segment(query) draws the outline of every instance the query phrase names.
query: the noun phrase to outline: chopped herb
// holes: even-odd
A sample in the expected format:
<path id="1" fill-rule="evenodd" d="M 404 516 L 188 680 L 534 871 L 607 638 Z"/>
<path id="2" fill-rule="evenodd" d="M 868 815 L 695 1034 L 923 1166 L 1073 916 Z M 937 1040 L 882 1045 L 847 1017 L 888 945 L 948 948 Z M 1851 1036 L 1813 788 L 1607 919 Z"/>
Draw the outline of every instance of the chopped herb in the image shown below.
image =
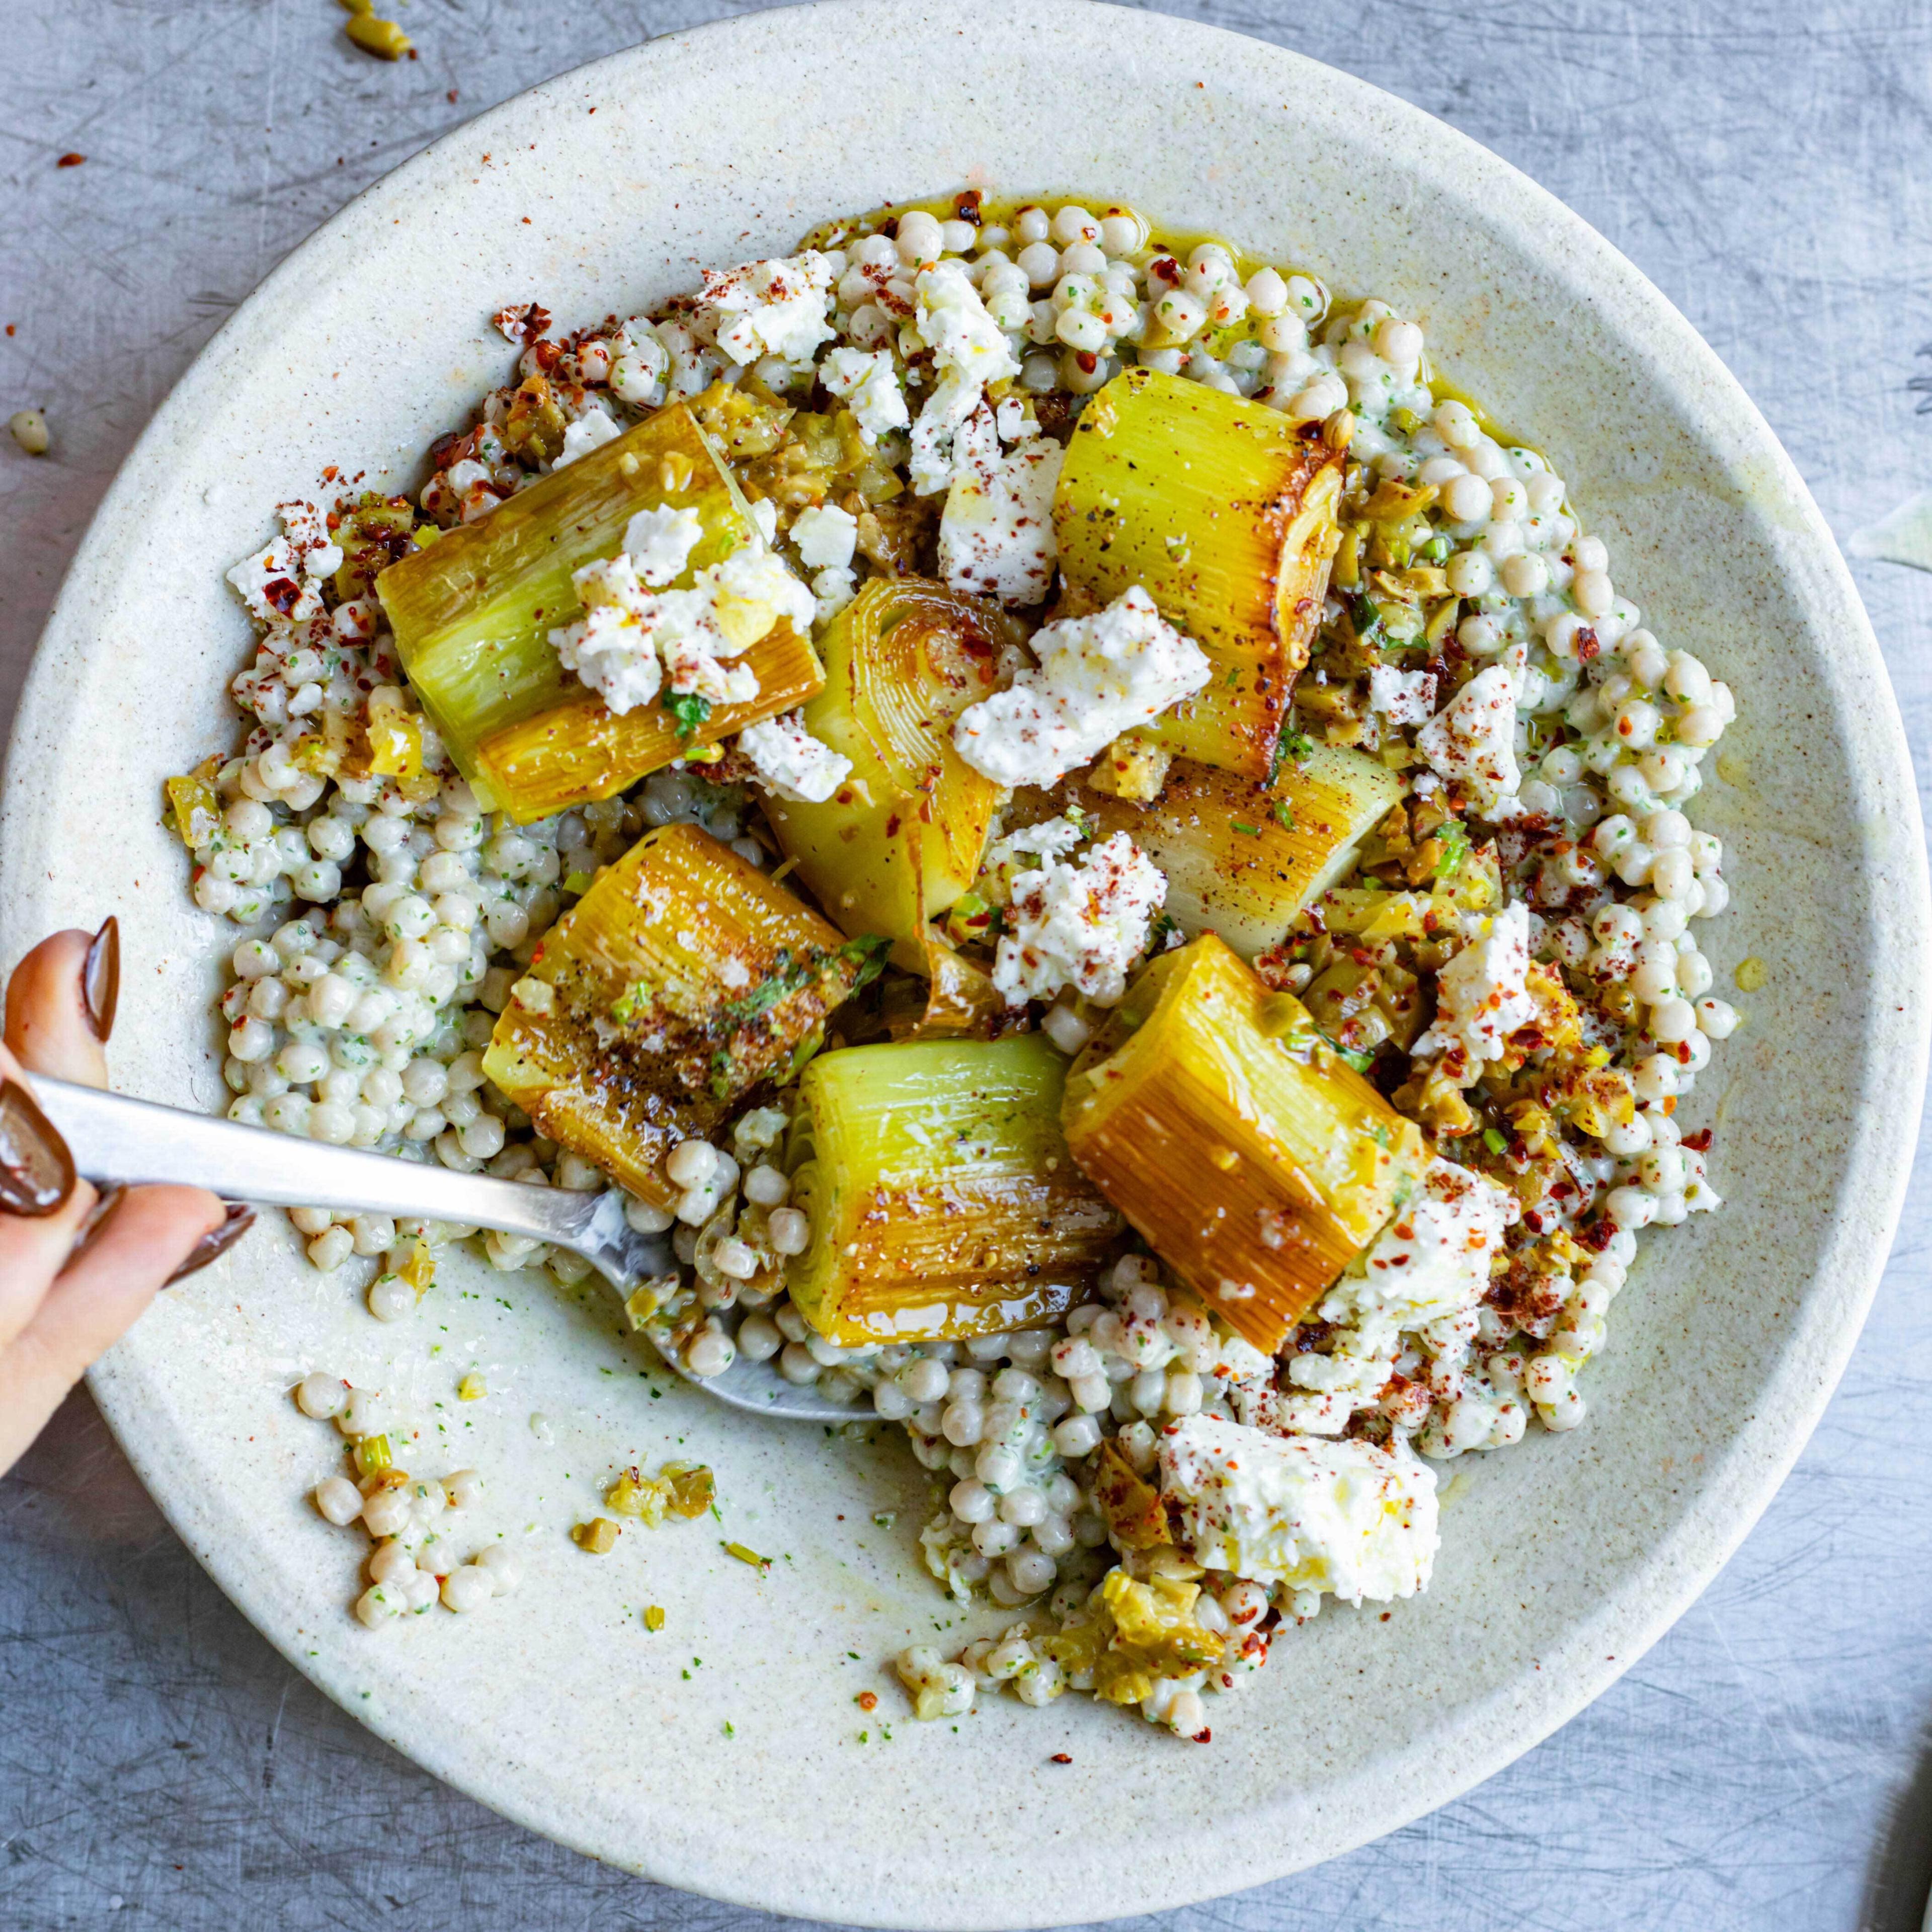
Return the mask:
<path id="1" fill-rule="evenodd" d="M 697 693 L 668 693 L 662 700 L 664 709 L 673 716 L 679 738 L 688 740 L 703 726 L 712 710 L 711 701 Z"/>
<path id="2" fill-rule="evenodd" d="M 767 1574 L 770 1569 L 772 1559 L 761 1556 L 741 1543 L 726 1540 L 720 1545 L 726 1552 L 740 1562 L 758 1569 L 761 1575 Z"/>
<path id="3" fill-rule="evenodd" d="M 1298 768 L 1306 764 L 1316 749 L 1314 741 L 1299 729 L 1292 728 L 1283 731 L 1276 740 L 1268 780 L 1270 788 L 1278 780 L 1283 767 L 1290 762 Z"/>
<path id="4" fill-rule="evenodd" d="M 650 982 L 641 979 L 632 983 L 610 1008 L 611 1018 L 620 1024 L 629 1024 L 640 1017 L 654 1001 L 655 992 Z"/>
<path id="5" fill-rule="evenodd" d="M 1295 830 L 1296 821 L 1294 802 L 1292 799 L 1283 798 L 1276 801 L 1272 808 L 1272 815 L 1284 830 L 1292 832 Z"/>
<path id="6" fill-rule="evenodd" d="M 1231 830 L 1252 837 L 1258 837 L 1260 834 L 1260 827 L 1245 821 L 1230 820 Z"/>
<path id="7" fill-rule="evenodd" d="M 1491 1154 L 1500 1156 L 1506 1152 L 1509 1143 L 1505 1136 L 1496 1128 L 1492 1126 L 1484 1129 L 1483 1135 L 1484 1143 Z"/>
<path id="8" fill-rule="evenodd" d="M 1338 1049 L 1339 1056 L 1348 1066 L 1358 1072 L 1366 1072 L 1372 1064 L 1374 1058 L 1372 1053 L 1348 1049 Z"/>

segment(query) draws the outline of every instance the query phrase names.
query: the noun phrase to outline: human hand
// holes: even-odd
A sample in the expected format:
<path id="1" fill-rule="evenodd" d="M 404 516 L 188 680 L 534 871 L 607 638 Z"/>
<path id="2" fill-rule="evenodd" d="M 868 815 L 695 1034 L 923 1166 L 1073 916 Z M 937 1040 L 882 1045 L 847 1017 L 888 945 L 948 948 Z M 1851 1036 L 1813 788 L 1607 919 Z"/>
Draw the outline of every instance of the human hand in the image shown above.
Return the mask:
<path id="1" fill-rule="evenodd" d="M 118 925 L 111 917 L 96 934 L 66 931 L 45 940 L 20 963 L 5 990 L 4 1048 L 0 1048 L 0 1474 L 22 1452 L 89 1364 L 139 1317 L 160 1286 L 211 1262 L 244 1233 L 254 1214 L 199 1188 L 152 1186 L 98 1190 L 75 1174 L 68 1149 L 32 1098 L 28 1076 L 35 1072 L 101 1088 L 108 1084 L 105 1044 L 112 1026 L 119 984 Z"/>

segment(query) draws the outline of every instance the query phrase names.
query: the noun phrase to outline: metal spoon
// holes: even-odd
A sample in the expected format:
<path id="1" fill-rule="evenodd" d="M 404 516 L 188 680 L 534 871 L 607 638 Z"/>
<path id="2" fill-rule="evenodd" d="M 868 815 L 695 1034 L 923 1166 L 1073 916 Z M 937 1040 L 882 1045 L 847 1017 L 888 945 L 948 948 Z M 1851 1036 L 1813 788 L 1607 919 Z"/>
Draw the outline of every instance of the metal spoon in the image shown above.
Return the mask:
<path id="1" fill-rule="evenodd" d="M 227 1198 L 257 1204 L 372 1211 L 484 1227 L 566 1248 L 590 1262 L 621 1295 L 675 1264 L 667 1237 L 639 1234 L 626 1220 L 622 1193 L 614 1190 L 594 1194 L 528 1185 L 305 1140 L 43 1076 L 32 1083 L 41 1108 L 67 1142 L 77 1172 L 94 1182 L 176 1184 L 205 1187 Z M 764 1415 L 823 1423 L 849 1422 L 865 1412 L 830 1402 L 812 1388 L 787 1382 L 772 1361 L 754 1363 L 742 1355 L 722 1375 L 699 1379 L 674 1360 L 670 1365 L 696 1387 L 728 1405 Z"/>

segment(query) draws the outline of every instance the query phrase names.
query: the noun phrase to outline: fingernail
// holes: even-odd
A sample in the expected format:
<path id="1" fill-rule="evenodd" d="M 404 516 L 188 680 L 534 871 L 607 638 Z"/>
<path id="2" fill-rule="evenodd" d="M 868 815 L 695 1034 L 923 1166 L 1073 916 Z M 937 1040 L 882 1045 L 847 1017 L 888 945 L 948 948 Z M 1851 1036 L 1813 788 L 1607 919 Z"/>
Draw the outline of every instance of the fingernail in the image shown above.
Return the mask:
<path id="1" fill-rule="evenodd" d="M 120 982 L 120 952 L 118 919 L 110 915 L 95 934 L 86 952 L 81 974 L 81 991 L 88 1021 L 98 1040 L 104 1044 L 110 1037 L 116 1018 Z"/>
<path id="2" fill-rule="evenodd" d="M 224 1222 L 200 1239 L 163 1286 L 170 1286 L 208 1265 L 236 1244 L 255 1222 L 255 1209 L 245 1203 L 226 1203 Z"/>
<path id="3" fill-rule="evenodd" d="M 127 1191 L 124 1186 L 117 1183 L 106 1186 L 99 1194 L 70 1251 L 68 1265 L 80 1258 L 94 1244 L 104 1229 L 108 1220 Z"/>
<path id="4" fill-rule="evenodd" d="M 44 1217 L 59 1210 L 70 1197 L 76 1183 L 76 1170 L 67 1144 L 23 1085 L 9 1078 L 0 1084 L 0 1210 L 26 1217 Z"/>

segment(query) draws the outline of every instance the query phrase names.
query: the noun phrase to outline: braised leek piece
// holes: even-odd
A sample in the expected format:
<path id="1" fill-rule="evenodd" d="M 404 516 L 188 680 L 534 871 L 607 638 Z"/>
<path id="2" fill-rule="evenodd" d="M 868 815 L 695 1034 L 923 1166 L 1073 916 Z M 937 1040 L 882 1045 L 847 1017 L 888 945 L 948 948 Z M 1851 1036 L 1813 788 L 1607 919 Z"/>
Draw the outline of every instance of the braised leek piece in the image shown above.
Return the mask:
<path id="1" fill-rule="evenodd" d="M 1088 1296 L 1116 1244 L 1120 1218 L 1085 1181 L 1069 1156 L 1059 1120 L 1067 1064 L 1042 1035 L 988 1041 L 923 1040 L 824 1052 L 805 1069 L 787 1146 L 794 1203 L 810 1216 L 812 1245 L 787 1268 L 791 1298 L 806 1319 L 836 1342 L 853 1344 L 995 1333 L 1049 1321 Z"/>
<path id="2" fill-rule="evenodd" d="M 982 602 L 921 580 L 874 578 L 822 633 L 825 688 L 804 706 L 806 725 L 816 736 L 853 761 L 850 776 L 822 804 L 772 801 L 766 814 L 802 880 L 848 933 L 884 934 L 900 944 L 896 962 L 914 972 L 926 970 L 921 938 L 926 920 L 944 914 L 976 876 L 1000 788 L 968 766 L 952 748 L 952 729 L 959 712 L 992 691 L 1005 620 Z"/>
<path id="3" fill-rule="evenodd" d="M 1212 930 L 1246 960 L 1281 940 L 1304 907 L 1349 868 L 1358 844 L 1402 796 L 1401 779 L 1378 761 L 1348 749 L 1316 746 L 1300 764 L 1286 762 L 1274 787 L 1187 759 L 1173 763 L 1157 800 L 1141 807 L 1088 784 L 1080 802 L 1103 836 L 1125 830 L 1167 876 L 1164 910 L 1189 938 Z"/>
<path id="4" fill-rule="evenodd" d="M 1290 994 L 1271 992 L 1222 940 L 1206 934 L 1152 963 L 1074 1064 L 1063 1116 L 1073 1157 L 1175 1273 L 1246 1341 L 1270 1352 L 1410 1194 L 1428 1157 L 1419 1129 L 1396 1112 L 1318 1034 L 1308 1012 Z"/>
<path id="5" fill-rule="evenodd" d="M 1307 661 L 1339 536 L 1336 512 L 1343 467 L 1340 454 L 1304 439 L 1274 409 L 1184 379 L 1135 367 L 1102 387 L 1082 414 L 1067 451 L 1053 507 L 1060 563 L 1066 581 L 1104 604 L 1136 584 L 1144 588 L 1168 621 L 1194 639 L 1214 662 L 1215 675 L 1207 686 L 1149 728 L 1174 753 L 1264 780 L 1272 775 L 1294 681 Z"/>
<path id="6" fill-rule="evenodd" d="M 759 695 L 748 704 L 715 707 L 686 736 L 663 706 L 648 704 L 618 716 L 562 668 L 547 634 L 581 614 L 572 576 L 585 563 L 618 553 L 630 518 L 644 508 L 665 506 L 694 511 L 704 527 L 680 584 L 757 535 L 746 510 L 687 406 L 670 407 L 380 572 L 376 584 L 412 684 L 458 764 L 488 805 L 523 823 L 614 794 L 674 758 L 797 704 L 823 681 L 809 644 L 781 621 L 742 656 L 758 674 Z"/>
<path id="7" fill-rule="evenodd" d="M 488 1076 L 532 1118 L 538 1131 L 600 1166 L 643 1198 L 667 1205 L 676 1196 L 661 1172 L 664 1154 L 682 1138 L 709 1132 L 751 1087 L 785 1073 L 797 1052 L 818 1036 L 828 1014 L 880 970 L 884 942 L 849 940 L 737 854 L 694 826 L 679 824 L 652 832 L 607 868 L 553 929 L 498 1020 L 484 1064 Z"/>

